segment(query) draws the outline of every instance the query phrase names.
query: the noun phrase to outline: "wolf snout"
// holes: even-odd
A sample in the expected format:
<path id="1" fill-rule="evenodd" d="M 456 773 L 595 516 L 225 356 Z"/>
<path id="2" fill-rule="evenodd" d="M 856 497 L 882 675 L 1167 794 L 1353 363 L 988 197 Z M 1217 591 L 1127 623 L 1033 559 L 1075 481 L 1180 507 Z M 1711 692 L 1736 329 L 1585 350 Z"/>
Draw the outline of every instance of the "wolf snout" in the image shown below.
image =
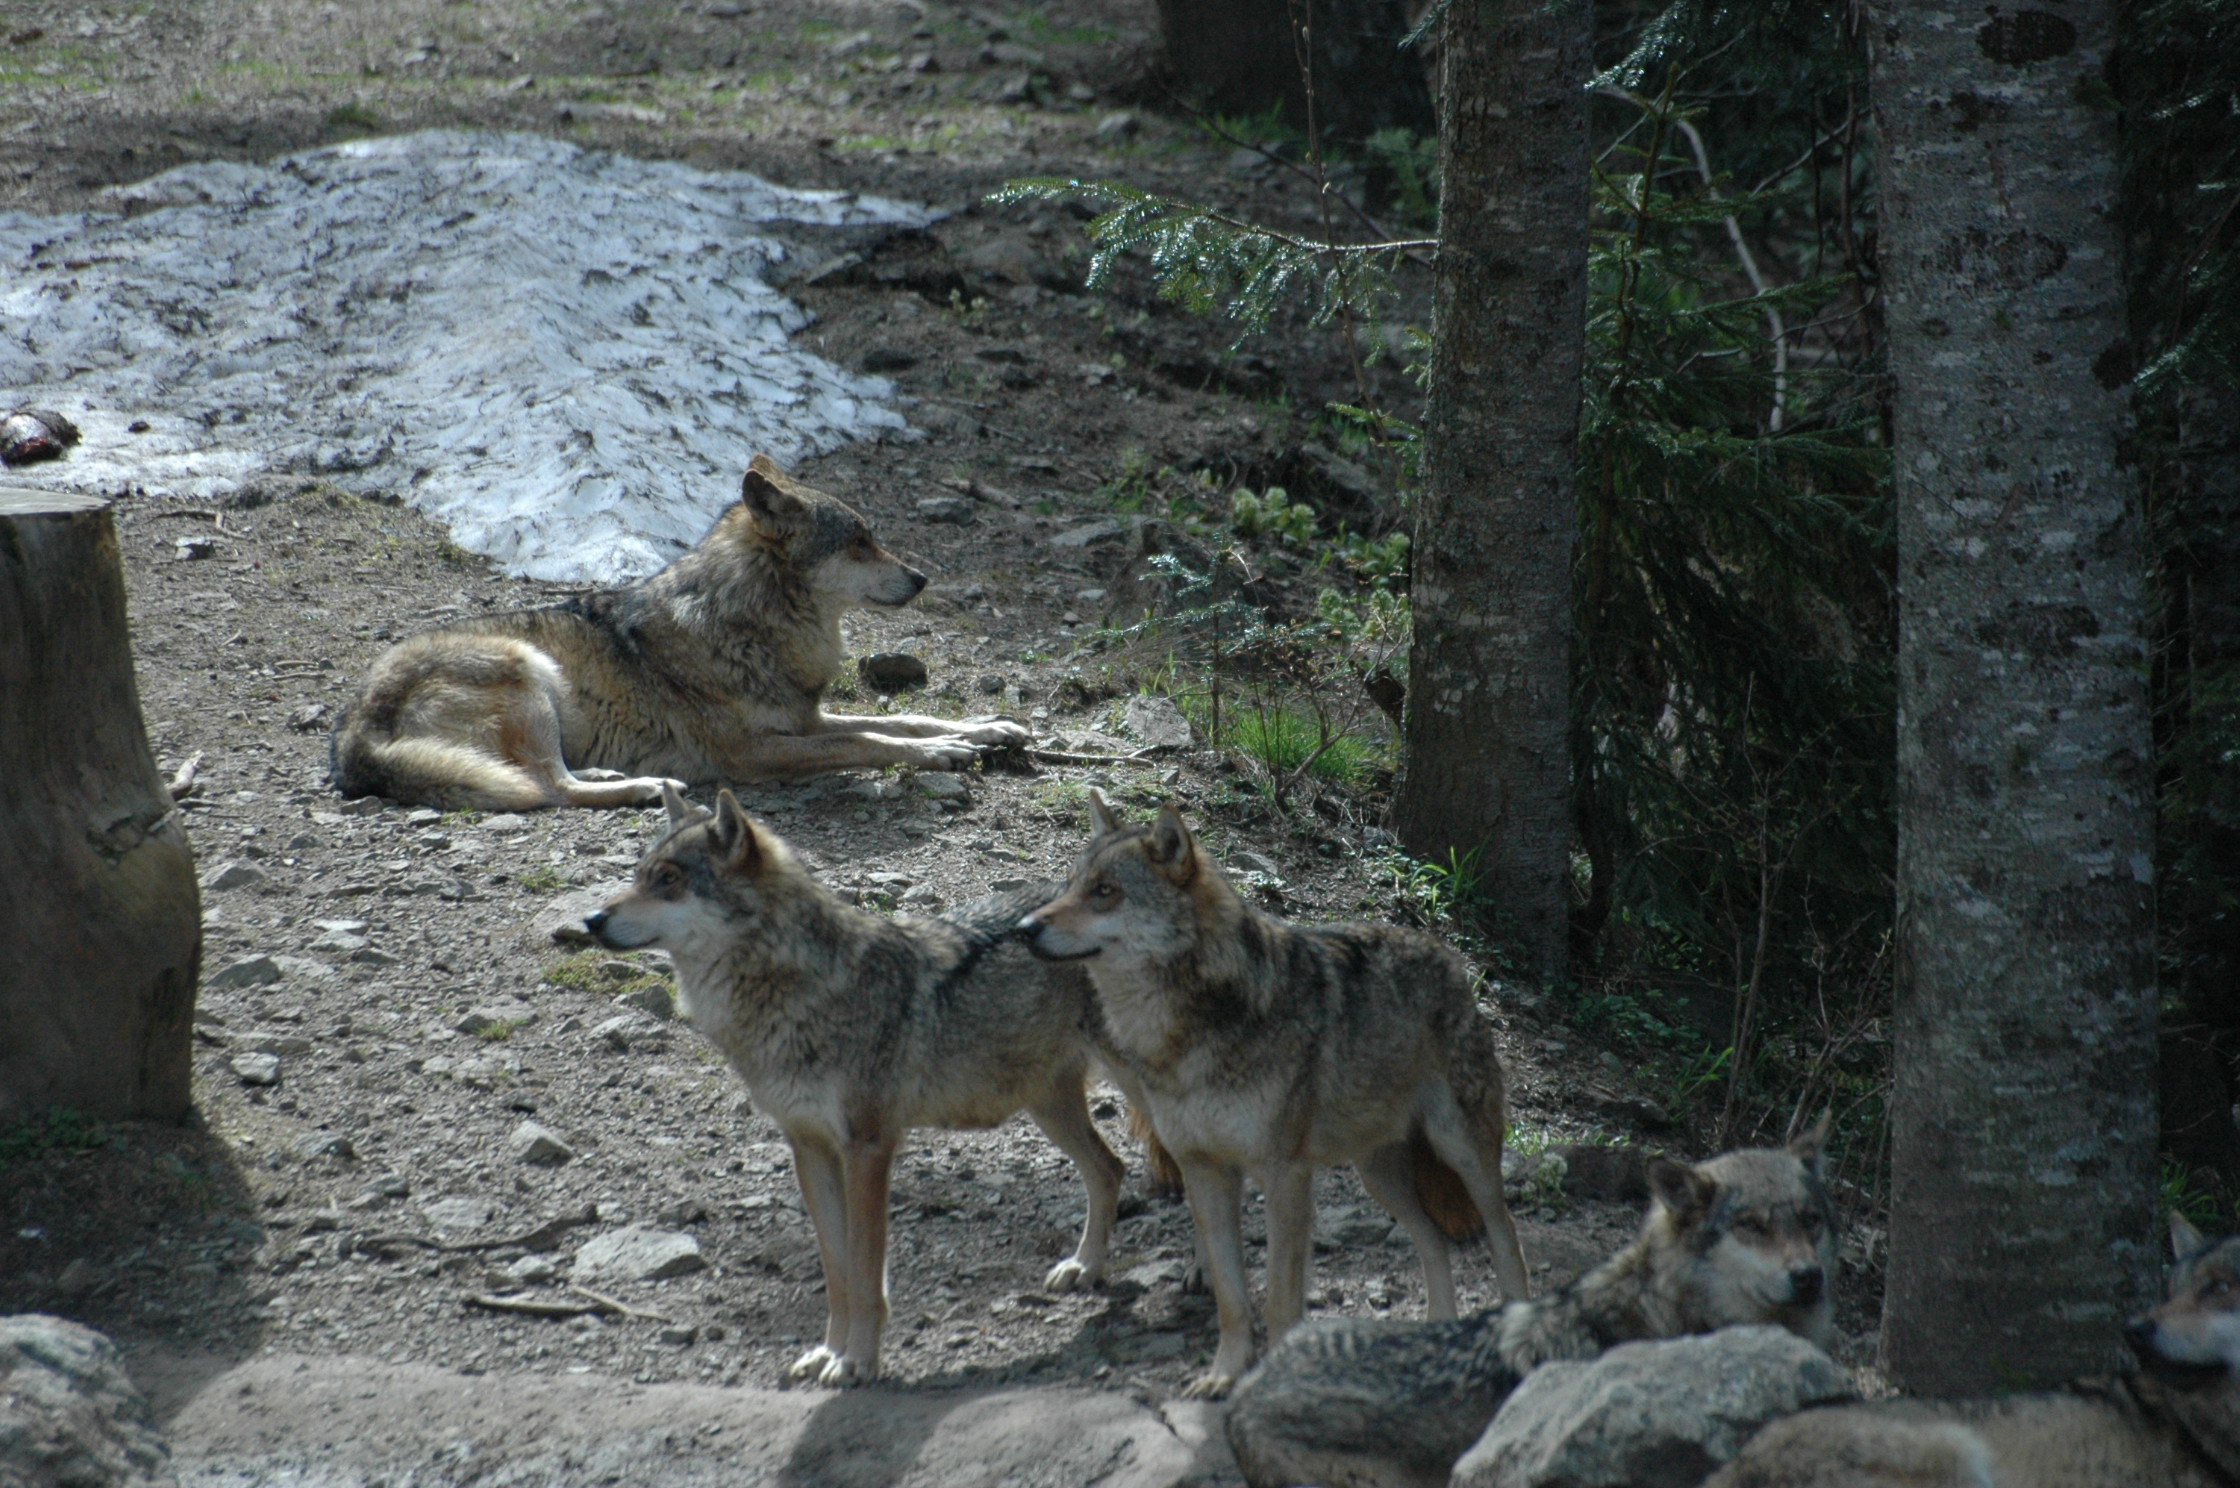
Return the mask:
<path id="1" fill-rule="evenodd" d="M 1788 1274 L 1794 1305 L 1807 1306 L 1815 1304 L 1820 1300 L 1825 1288 L 1825 1275 L 1821 1266 L 1793 1267 Z"/>
<path id="2" fill-rule="evenodd" d="M 608 910 L 602 909 L 592 913 L 584 918 L 583 923 L 589 934 L 603 945 L 613 948 L 607 936 L 606 927 L 610 918 Z"/>

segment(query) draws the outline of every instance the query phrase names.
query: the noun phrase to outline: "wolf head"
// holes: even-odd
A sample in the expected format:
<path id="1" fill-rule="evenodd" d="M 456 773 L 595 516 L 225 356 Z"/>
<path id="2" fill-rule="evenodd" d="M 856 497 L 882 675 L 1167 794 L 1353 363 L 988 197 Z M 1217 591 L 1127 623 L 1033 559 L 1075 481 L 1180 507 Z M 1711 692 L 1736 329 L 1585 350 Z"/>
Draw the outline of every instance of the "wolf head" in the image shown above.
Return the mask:
<path id="1" fill-rule="evenodd" d="M 2127 1341 L 2147 1373 L 2164 1383 L 2192 1391 L 2222 1384 L 2240 1371 L 2240 1236 L 2208 1241 L 2183 1216 L 2173 1213 L 2169 1227 L 2175 1262 L 2168 1281 L 2166 1301 L 2127 1325 Z"/>
<path id="2" fill-rule="evenodd" d="M 844 502 L 792 478 L 766 455 L 756 454 L 742 479 L 740 501 L 724 513 L 702 546 L 727 548 L 771 559 L 782 573 L 796 578 L 815 596 L 820 608 L 835 612 L 861 605 L 900 606 L 923 590 L 927 578 L 878 544 L 865 518 Z"/>
<path id="3" fill-rule="evenodd" d="M 1830 1119 L 1826 1116 L 1784 1148 L 1735 1150 L 1694 1167 L 1662 1158 L 1650 1163 L 1649 1178 L 1654 1202 L 1643 1229 L 1669 1303 L 1677 1305 L 1693 1326 L 1707 1328 L 1760 1323 L 1781 1326 L 1825 1347 L 1833 1338 L 1833 1275 L 1836 1263 L 1835 1226 L 1821 1171 L 1821 1157 Z"/>
<path id="4" fill-rule="evenodd" d="M 1022 919 L 1018 928 L 1033 954 L 1052 962 L 1096 958 L 1132 963 L 1173 961 L 1208 941 L 1209 931 L 1238 914 L 1242 904 L 1197 842 L 1170 800 L 1150 827 L 1124 825 L 1097 791 L 1088 794 L 1093 838 L 1073 870 L 1062 895 Z"/>
<path id="5" fill-rule="evenodd" d="M 584 921 L 599 943 L 616 950 L 657 949 L 669 951 L 681 964 L 712 961 L 768 925 L 780 908 L 816 887 L 782 839 L 751 821 L 728 790 L 721 792 L 714 812 L 692 807 L 672 786 L 664 789 L 669 827 L 639 862 L 631 888 Z"/>

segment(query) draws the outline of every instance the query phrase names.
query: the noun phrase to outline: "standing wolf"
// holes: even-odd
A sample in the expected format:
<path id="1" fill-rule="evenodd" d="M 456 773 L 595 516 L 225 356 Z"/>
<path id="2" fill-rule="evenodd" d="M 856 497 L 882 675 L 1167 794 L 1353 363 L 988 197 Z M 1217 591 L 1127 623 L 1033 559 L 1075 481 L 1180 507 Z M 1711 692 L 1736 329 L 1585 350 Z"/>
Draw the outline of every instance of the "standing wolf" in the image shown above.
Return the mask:
<path id="1" fill-rule="evenodd" d="M 666 949 L 675 963 L 681 1010 L 726 1056 L 788 1140 L 823 1262 L 829 1312 L 825 1342 L 792 1364 L 793 1375 L 835 1385 L 875 1378 L 885 1319 L 889 1171 L 909 1128 L 991 1128 L 1022 1108 L 1081 1171 L 1088 1195 L 1087 1218 L 1076 1253 L 1052 1269 L 1045 1284 L 1059 1290 L 1094 1284 L 1102 1277 L 1124 1167 L 1091 1123 L 1083 1091 L 1097 1020 L 1092 992 L 1078 970 L 1037 965 L 1012 933 L 1021 915 L 1055 886 L 1001 895 L 940 920 L 889 919 L 848 905 L 817 882 L 776 835 L 750 821 L 727 790 L 713 814 L 692 809 L 672 789 L 664 794 L 671 825 L 640 862 L 633 887 L 585 922 L 612 949 Z"/>
<path id="2" fill-rule="evenodd" d="M 2170 1229 L 2175 1261 L 2164 1303 L 2130 1323 L 2125 1335 L 2141 1368 L 2120 1378 L 2080 1382 L 2060 1390 L 1971 1401 L 1891 1401 L 1807 1411 L 1765 1427 L 1704 1488 L 2230 1488 L 2240 1481 L 2240 1236 L 2209 1242 L 2184 1218 L 2173 1214 Z"/>
<path id="3" fill-rule="evenodd" d="M 1250 1488 L 1445 1488 L 1455 1462 L 1472 1446 L 1522 1377 L 1543 1362 L 1592 1358 L 1624 1341 L 1681 1336 L 1738 1324 L 1780 1325 L 1825 1348 L 1833 1337 L 1834 1227 L 1819 1169 L 1827 1118 L 1782 1149 L 1733 1150 L 1695 1168 L 1660 1158 L 1650 1164 L 1652 1202 L 1636 1239 L 1607 1261 L 1555 1292 L 1446 1323 L 1341 1317 L 1316 1321 L 1291 1333 L 1240 1383 L 1225 1421 L 1229 1438 Z"/>
<path id="4" fill-rule="evenodd" d="M 820 699 L 844 662 L 839 619 L 851 607 L 904 605 L 922 591 L 926 578 L 878 545 L 862 516 L 835 498 L 793 480 L 766 456 L 756 455 L 742 481 L 741 495 L 694 548 L 651 577 L 620 589 L 596 590 L 550 607 L 473 619 L 397 643 L 376 660 L 363 693 L 338 724 L 330 748 L 333 782 L 347 796 L 375 795 L 452 809 L 515 811 L 556 805 L 623 806 L 658 801 L 664 782 L 751 781 L 892 764 L 961 769 L 987 749 L 1022 744 L 1027 730 L 1010 722 L 962 723 L 919 716 L 847 717 L 824 713 Z"/>
<path id="5" fill-rule="evenodd" d="M 1093 839 L 1062 894 L 1020 922 L 1032 950 L 1049 961 L 1084 960 L 1103 1015 L 1107 1048 L 1133 1103 L 1139 1096 L 1157 1137 L 1179 1165 L 1217 1307 L 1220 1337 L 1212 1368 L 1189 1387 L 1194 1395 L 1224 1394 L 1252 1360 L 1253 1338 L 1240 1230 L 1243 1176 L 1251 1171 L 1265 1190 L 1268 1238 L 1267 1334 L 1272 1344 L 1304 1311 L 1314 1167 L 1352 1162 L 1369 1190 L 1407 1229 L 1423 1261 L 1430 1316 L 1451 1319 L 1457 1310 L 1445 1235 L 1425 1203 L 1438 1175 L 1461 1181 L 1486 1227 L 1503 1292 L 1516 1299 L 1527 1293 L 1526 1268 L 1503 1197 L 1500 1154 L 1507 1122 L 1501 1074 L 1490 1030 L 1475 1008 L 1470 972 L 1452 949 L 1425 933 L 1371 923 L 1301 930 L 1250 908 L 1226 882 L 1169 803 L 1151 828 L 1123 826 L 1092 791 Z"/>

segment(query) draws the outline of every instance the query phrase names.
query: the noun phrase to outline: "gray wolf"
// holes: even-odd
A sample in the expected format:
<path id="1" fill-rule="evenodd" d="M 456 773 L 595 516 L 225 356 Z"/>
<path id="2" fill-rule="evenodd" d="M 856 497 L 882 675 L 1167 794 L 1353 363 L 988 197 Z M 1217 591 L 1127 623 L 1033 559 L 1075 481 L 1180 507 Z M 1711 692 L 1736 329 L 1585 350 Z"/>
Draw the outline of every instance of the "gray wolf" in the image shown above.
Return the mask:
<path id="1" fill-rule="evenodd" d="M 1085 964 L 1103 1016 L 1106 1063 L 1179 1167 L 1220 1319 L 1213 1367 L 1189 1386 L 1195 1395 L 1224 1394 L 1251 1361 L 1253 1340 L 1240 1232 L 1243 1175 L 1253 1173 L 1266 1193 L 1268 1240 L 1267 1334 L 1272 1344 L 1302 1316 L 1311 1238 L 1313 1168 L 1351 1162 L 1372 1194 L 1408 1231 L 1423 1262 L 1430 1316 L 1452 1318 L 1457 1310 L 1445 1234 L 1425 1201 L 1427 1168 L 1460 1182 L 1488 1234 L 1501 1287 L 1513 1299 L 1526 1295 L 1526 1268 L 1503 1197 L 1500 1154 L 1507 1121 L 1501 1073 L 1489 1027 L 1476 1011 L 1471 973 L 1453 949 L 1425 933 L 1371 923 L 1299 929 L 1247 906 L 1202 850 L 1170 801 L 1150 828 L 1124 826 L 1092 791 L 1093 838 L 1061 894 L 1026 917 L 1020 927 L 1037 956 Z"/>
<path id="2" fill-rule="evenodd" d="M 681 1010 L 741 1074 L 756 1103 L 785 1132 L 822 1259 L 829 1310 L 825 1342 L 792 1363 L 792 1375 L 838 1386 L 876 1377 L 886 1311 L 886 1248 L 890 1167 L 910 1128 L 992 1128 L 1022 1108 L 1082 1172 L 1088 1215 L 1077 1250 L 1048 1274 L 1052 1290 L 1094 1285 L 1102 1276 L 1124 1168 L 1091 1122 L 1084 1091 L 1098 1021 L 1092 991 L 1079 969 L 1039 965 L 1018 942 L 1013 927 L 1054 885 L 1018 890 L 936 919 L 885 918 L 849 905 L 818 883 L 776 834 L 750 820 L 726 790 L 712 813 L 690 808 L 672 787 L 665 794 L 670 826 L 640 861 L 632 887 L 585 921 L 592 934 L 612 949 L 666 949 L 674 961 Z"/>
<path id="3" fill-rule="evenodd" d="M 1238 1386 L 1225 1423 L 1230 1441 L 1250 1488 L 1445 1488 L 1452 1470 L 1526 1373 L 1545 1361 L 1592 1358 L 1622 1342 L 1704 1332 L 1739 1323 L 1780 1325 L 1825 1348 L 1832 1341 L 1835 1229 L 1820 1172 L 1827 1117 L 1784 1148 L 1737 1150 L 1693 1167 L 1658 1157 L 1647 1166 L 1652 1199 L 1637 1237 L 1613 1257 L 1557 1291 L 1446 1323 L 1350 1318 L 1323 1319 L 1291 1332 Z"/>
<path id="4" fill-rule="evenodd" d="M 664 782 L 753 781 L 892 764 L 961 769 L 990 748 L 1016 747 L 1028 738 L 1023 726 L 1004 721 L 958 722 L 918 716 L 848 717 L 825 713 L 820 700 L 845 660 L 838 621 L 851 607 L 905 605 L 923 589 L 926 578 L 880 546 L 862 517 L 842 501 L 792 479 L 765 456 L 754 456 L 739 496 L 694 548 L 648 579 L 617 589 L 596 590 L 552 606 L 473 619 L 401 641 L 377 658 L 362 693 L 334 730 L 330 746 L 331 778 L 346 796 L 374 795 L 450 809 L 517 811 L 557 805 L 624 806 L 659 801 Z"/>
<path id="5" fill-rule="evenodd" d="M 2112 1379 L 2081 1381 L 2059 1390 L 1972 1401 L 1894 1401 L 1807 1411 L 1765 1427 L 1704 1488 L 2085 1488 L 2229 1488 L 2240 1479 L 2240 1236 L 2209 1242 L 2182 1217 L 2173 1216 L 2170 1227 L 2175 1260 L 2164 1303 L 2131 1322 L 2125 1334 L 2138 1368 Z"/>

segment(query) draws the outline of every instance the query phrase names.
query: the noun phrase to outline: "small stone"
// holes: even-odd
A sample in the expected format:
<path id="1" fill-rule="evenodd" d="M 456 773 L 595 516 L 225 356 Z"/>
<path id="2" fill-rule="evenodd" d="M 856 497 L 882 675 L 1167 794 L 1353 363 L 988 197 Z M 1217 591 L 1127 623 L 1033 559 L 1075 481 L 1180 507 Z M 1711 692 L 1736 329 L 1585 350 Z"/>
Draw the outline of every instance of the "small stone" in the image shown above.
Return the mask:
<path id="1" fill-rule="evenodd" d="M 878 653 L 862 658 L 858 665 L 859 676 L 864 686 L 875 693 L 888 695 L 926 686 L 929 678 L 928 668 L 920 658 L 903 653 Z"/>
<path id="2" fill-rule="evenodd" d="M 361 934 L 337 931 L 329 931 L 311 942 L 308 949 L 314 951 L 324 951 L 339 954 L 349 954 L 365 949 L 369 944 L 367 938 Z"/>
<path id="3" fill-rule="evenodd" d="M 1063 549 L 1082 549 L 1121 541 L 1125 535 L 1125 530 L 1118 521 L 1100 518 L 1049 538 L 1050 545 Z"/>
<path id="4" fill-rule="evenodd" d="M 1259 875 L 1274 880 L 1281 880 L 1282 874 L 1280 867 L 1274 861 L 1262 854 L 1246 850 L 1233 851 L 1229 856 L 1230 863 L 1242 872 Z"/>
<path id="5" fill-rule="evenodd" d="M 269 877 L 265 870 L 248 861 L 235 859 L 221 863 L 203 878 L 203 888 L 215 891 L 258 887 L 267 882 Z"/>
<path id="6" fill-rule="evenodd" d="M 1192 725 L 1171 698 L 1146 694 L 1130 698 L 1123 709 L 1123 725 L 1134 738 L 1147 747 L 1166 749 L 1188 749 L 1193 743 Z"/>
<path id="7" fill-rule="evenodd" d="M 1002 675 L 997 673 L 985 673 L 977 678 L 974 685 L 977 691 L 985 695 L 1001 694 L 1006 684 Z"/>
<path id="8" fill-rule="evenodd" d="M 286 842 L 284 851 L 296 852 L 319 849 L 324 846 L 324 840 L 313 833 L 307 831 L 295 834 Z"/>
<path id="9" fill-rule="evenodd" d="M 348 958 L 351 962 L 366 965 L 381 966 L 397 964 L 399 957 L 368 944 L 360 946 L 350 952 Z"/>
<path id="10" fill-rule="evenodd" d="M 957 525 L 970 525 L 976 520 L 973 505 L 968 499 L 952 496 L 938 496 L 920 499 L 916 504 L 917 514 L 921 520 L 933 523 Z"/>
<path id="11" fill-rule="evenodd" d="M 357 1155 L 354 1146 L 347 1137 L 336 1133 L 314 1131 L 302 1135 L 291 1142 L 291 1148 L 298 1156 L 306 1159 L 327 1156 L 353 1161 Z"/>
<path id="12" fill-rule="evenodd" d="M 674 995 L 668 984 L 663 983 L 639 988 L 616 998 L 616 1006 L 637 1010 L 664 1021 L 672 1019 L 676 1012 Z"/>
<path id="13" fill-rule="evenodd" d="M 305 1236 L 335 1231 L 349 1216 L 342 1210 L 330 1207 L 313 1211 L 304 1219 L 301 1229 Z"/>
<path id="14" fill-rule="evenodd" d="M 363 934 L 369 927 L 368 922 L 362 919 L 317 919 L 312 922 L 315 927 L 328 932 L 351 934 Z"/>
<path id="15" fill-rule="evenodd" d="M 480 824 L 480 830 L 499 835 L 517 834 L 528 831 L 532 823 L 526 818 L 514 813 L 501 813 L 484 819 Z"/>
<path id="16" fill-rule="evenodd" d="M 658 1342 L 679 1346 L 688 1346 L 696 1342 L 699 1336 L 697 1327 L 689 1325 L 668 1325 L 659 1329 L 656 1335 Z"/>
<path id="17" fill-rule="evenodd" d="M 476 1197 L 454 1196 L 436 1200 L 423 1206 L 422 1212 L 430 1225 L 436 1229 L 455 1232 L 476 1229 L 487 1223 L 496 1208 L 490 1201 Z"/>
<path id="18" fill-rule="evenodd" d="M 642 1012 L 635 1011 L 604 1021 L 592 1030 L 594 1036 L 618 1052 L 627 1052 L 634 1048 L 656 1048 L 665 1046 L 668 1038 L 667 1030 L 655 1019 Z"/>
<path id="19" fill-rule="evenodd" d="M 921 913 L 934 913 L 942 907 L 943 899 L 939 892 L 930 884 L 919 884 L 906 891 L 901 897 L 899 903 L 902 908 Z"/>
<path id="20" fill-rule="evenodd" d="M 55 1289 L 64 1296 L 74 1298 L 81 1296 L 92 1289 L 99 1279 L 98 1269 L 86 1258 L 80 1257 L 72 1260 L 55 1280 Z"/>
<path id="21" fill-rule="evenodd" d="M 970 789 L 964 778 L 957 774 L 928 772 L 916 775 L 914 783 L 919 794 L 934 799 L 963 800 L 970 798 Z"/>
<path id="22" fill-rule="evenodd" d="M 696 1199 L 683 1199 L 671 1203 L 657 1212 L 656 1219 L 663 1224 L 676 1226 L 703 1221 L 707 1218 L 707 1207 Z"/>
<path id="23" fill-rule="evenodd" d="M 368 1185 L 368 1191 L 390 1199 L 399 1199 L 409 1196 L 411 1189 L 410 1181 L 400 1175 L 390 1174 L 377 1177 Z"/>
<path id="24" fill-rule="evenodd" d="M 337 809 L 344 817 L 367 817 L 380 814 L 386 807 L 388 803 L 380 797 L 366 796 L 345 801 Z"/>
<path id="25" fill-rule="evenodd" d="M 245 1052 L 283 1056 L 297 1056 L 311 1053 L 314 1047 L 311 1040 L 299 1035 L 266 1033 L 257 1033 L 245 1037 L 241 1042 Z"/>
<path id="26" fill-rule="evenodd" d="M 287 719 L 289 729 L 300 732 L 314 732 L 326 727 L 332 711 L 326 703 L 313 703 L 292 710 Z"/>
<path id="27" fill-rule="evenodd" d="M 1116 144 L 1134 137 L 1140 130 L 1140 122 L 1133 113 L 1123 111 L 1109 114 L 1100 119 L 1091 132 L 1092 141 L 1101 144 Z"/>
<path id="28" fill-rule="evenodd" d="M 611 1279 L 642 1281 L 663 1279 L 698 1271 L 708 1264 L 696 1240 L 687 1234 L 632 1225 L 585 1242 L 575 1256 L 574 1277 L 588 1284 Z"/>
<path id="29" fill-rule="evenodd" d="M 406 817 L 407 824 L 414 826 L 430 826 L 442 821 L 443 812 L 432 808 L 418 808 L 409 812 Z"/>
<path id="30" fill-rule="evenodd" d="M 479 1005 L 471 1008 L 452 1025 L 457 1031 L 469 1035 L 479 1035 L 498 1026 L 525 1026 L 536 1021 L 536 1011 L 527 1005 L 518 1003 L 510 1005 Z"/>
<path id="31" fill-rule="evenodd" d="M 916 354 L 891 346 L 876 346 L 866 350 L 859 363 L 862 370 L 871 373 L 886 373 L 906 370 L 916 365 L 920 359 Z"/>
<path id="32" fill-rule="evenodd" d="M 275 1086 L 281 1080 L 281 1060 L 276 1056 L 268 1054 L 244 1053 L 235 1055 L 229 1061 L 230 1066 L 239 1079 L 247 1086 Z"/>
<path id="33" fill-rule="evenodd" d="M 550 1281 L 558 1275 L 558 1268 L 552 1261 L 542 1255 L 526 1255 L 504 1268 L 504 1274 L 515 1281 L 530 1284 L 536 1284 Z"/>
<path id="34" fill-rule="evenodd" d="M 573 1148 L 556 1134 L 538 1122 L 525 1120 L 513 1131 L 508 1140 L 509 1151 L 514 1161 L 531 1165 L 556 1166 L 572 1160 L 576 1154 Z"/>

